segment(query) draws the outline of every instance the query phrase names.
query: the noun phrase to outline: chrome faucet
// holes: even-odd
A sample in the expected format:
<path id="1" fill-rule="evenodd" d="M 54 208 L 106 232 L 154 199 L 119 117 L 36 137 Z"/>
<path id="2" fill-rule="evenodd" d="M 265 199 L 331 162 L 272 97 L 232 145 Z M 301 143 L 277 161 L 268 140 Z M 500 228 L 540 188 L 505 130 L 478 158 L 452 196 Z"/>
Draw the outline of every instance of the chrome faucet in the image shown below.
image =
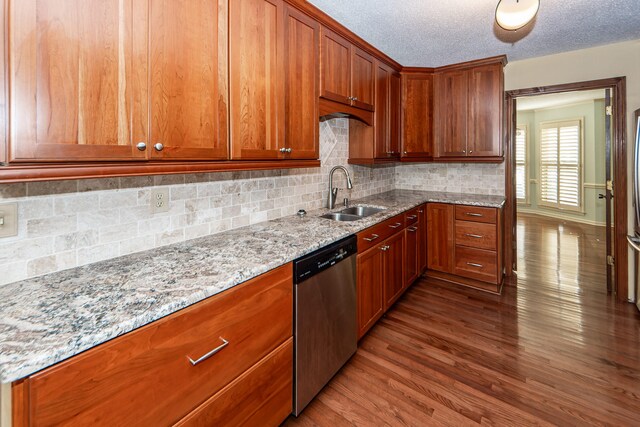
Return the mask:
<path id="1" fill-rule="evenodd" d="M 328 205 L 329 209 L 334 209 L 337 196 L 338 192 L 338 188 L 333 188 L 333 174 L 337 169 L 341 169 L 345 173 L 347 181 L 347 189 L 352 189 L 353 186 L 350 175 L 347 169 L 343 166 L 336 166 L 331 169 L 329 176 L 329 200 Z"/>

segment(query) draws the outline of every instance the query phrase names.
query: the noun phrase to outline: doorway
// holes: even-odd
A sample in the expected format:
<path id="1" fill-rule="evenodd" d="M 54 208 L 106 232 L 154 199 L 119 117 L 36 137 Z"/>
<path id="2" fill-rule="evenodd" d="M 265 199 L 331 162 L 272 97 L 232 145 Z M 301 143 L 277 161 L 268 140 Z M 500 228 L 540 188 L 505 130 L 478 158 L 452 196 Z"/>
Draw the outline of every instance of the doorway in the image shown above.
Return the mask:
<path id="1" fill-rule="evenodd" d="M 508 277 L 518 270 L 518 232 L 525 233 L 525 226 L 535 229 L 537 225 L 543 225 L 547 233 L 566 234 L 566 249 L 579 251 L 592 247 L 588 254 L 593 263 L 598 264 L 608 291 L 624 302 L 628 297 L 628 283 L 626 233 L 627 225 L 626 137 L 625 118 L 625 78 L 610 79 L 511 91 L 506 93 L 507 129 L 506 148 L 505 263 Z M 538 223 L 529 218 L 518 219 L 518 208 L 529 215 L 546 218 Z M 580 247 L 571 244 L 579 233 L 583 241 Z M 603 251 L 601 257 L 595 256 L 594 250 Z M 601 112 L 603 121 L 594 123 Z M 609 224 L 599 229 L 596 224 Z M 559 251 L 557 259 L 563 259 Z"/>

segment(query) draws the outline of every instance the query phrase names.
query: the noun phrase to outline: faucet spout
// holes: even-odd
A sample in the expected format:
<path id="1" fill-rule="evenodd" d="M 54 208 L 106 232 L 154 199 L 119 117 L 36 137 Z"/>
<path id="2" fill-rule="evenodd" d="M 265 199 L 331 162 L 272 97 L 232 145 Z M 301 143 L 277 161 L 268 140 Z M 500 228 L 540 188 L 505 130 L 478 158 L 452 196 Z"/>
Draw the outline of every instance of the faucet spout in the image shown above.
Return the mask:
<path id="1" fill-rule="evenodd" d="M 347 181 L 347 189 L 353 189 L 353 184 L 349 172 L 344 166 L 339 165 L 332 168 L 329 174 L 329 201 L 328 205 L 329 209 L 333 209 L 335 206 L 335 201 L 337 200 L 338 188 L 333 188 L 333 175 L 335 171 L 339 169 L 343 171 L 346 177 Z"/>

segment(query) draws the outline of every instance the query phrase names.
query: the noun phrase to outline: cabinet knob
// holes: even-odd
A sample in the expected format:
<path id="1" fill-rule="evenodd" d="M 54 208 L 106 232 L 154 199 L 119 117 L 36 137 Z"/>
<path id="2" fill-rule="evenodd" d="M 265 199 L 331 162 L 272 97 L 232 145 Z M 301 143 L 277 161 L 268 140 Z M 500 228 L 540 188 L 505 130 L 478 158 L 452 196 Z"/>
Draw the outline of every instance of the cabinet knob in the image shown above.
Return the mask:
<path id="1" fill-rule="evenodd" d="M 473 150 L 471 150 L 470 149 L 469 154 L 472 154 L 473 152 Z"/>
<path id="2" fill-rule="evenodd" d="M 466 150 L 463 150 L 462 153 L 465 154 L 466 154 Z"/>
<path id="3" fill-rule="evenodd" d="M 287 148 L 286 151 L 287 153 L 291 153 L 292 152 L 292 148 Z"/>
<path id="4" fill-rule="evenodd" d="M 162 151 L 164 147 L 162 143 L 156 143 L 154 146 L 155 150 L 158 151 Z"/>
<path id="5" fill-rule="evenodd" d="M 144 142 L 139 142 L 138 144 L 137 142 L 136 148 L 140 151 L 145 151 L 146 149 L 146 143 Z"/>
<path id="6" fill-rule="evenodd" d="M 409 153 L 406 151 L 403 152 L 405 156 L 406 155 Z"/>
<path id="7" fill-rule="evenodd" d="M 279 152 L 284 153 L 285 153 L 287 149 L 283 147 L 284 148 L 280 148 L 279 151 Z"/>
<path id="8" fill-rule="evenodd" d="M 353 97 L 352 100 L 354 101 L 358 101 L 358 98 L 357 97 Z"/>

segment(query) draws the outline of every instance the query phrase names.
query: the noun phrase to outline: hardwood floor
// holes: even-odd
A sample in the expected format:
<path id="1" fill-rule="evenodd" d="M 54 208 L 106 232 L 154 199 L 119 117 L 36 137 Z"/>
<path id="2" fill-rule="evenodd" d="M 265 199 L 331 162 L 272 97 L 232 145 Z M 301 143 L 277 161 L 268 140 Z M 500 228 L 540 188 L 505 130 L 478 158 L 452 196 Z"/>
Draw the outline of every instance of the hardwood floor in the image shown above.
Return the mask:
<path id="1" fill-rule="evenodd" d="M 406 425 L 410 426 L 445 425 L 455 426 L 478 425 L 640 425 L 640 315 L 633 304 L 618 303 L 605 292 L 604 237 L 599 228 L 521 216 L 518 221 L 518 280 L 505 287 L 501 296 L 449 285 L 435 280 L 420 279 L 360 342 L 359 350 L 353 357 L 297 419 L 291 417 L 284 423 L 288 426 L 357 426 Z"/>

